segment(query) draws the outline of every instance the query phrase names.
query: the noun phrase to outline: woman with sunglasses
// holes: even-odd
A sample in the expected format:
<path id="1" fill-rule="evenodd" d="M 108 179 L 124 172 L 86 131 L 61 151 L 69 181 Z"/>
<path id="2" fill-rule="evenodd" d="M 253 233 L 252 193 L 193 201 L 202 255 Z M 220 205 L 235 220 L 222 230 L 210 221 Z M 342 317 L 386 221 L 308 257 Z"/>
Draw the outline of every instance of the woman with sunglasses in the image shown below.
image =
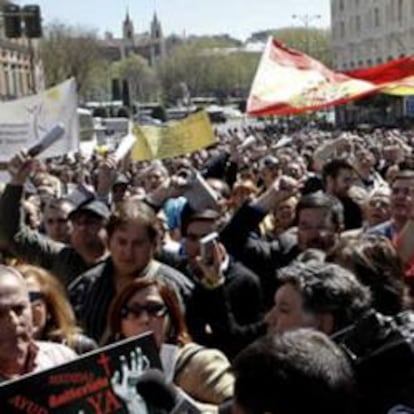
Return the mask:
<path id="1" fill-rule="evenodd" d="M 163 344 L 177 345 L 177 358 L 174 369 L 173 382 L 196 400 L 203 403 L 218 405 L 232 396 L 234 379 L 230 371 L 230 364 L 224 354 L 217 350 L 209 349 L 193 343 L 188 333 L 184 317 L 175 291 L 158 278 L 146 278 L 136 279 L 126 286 L 113 301 L 110 307 L 108 316 L 111 335 L 109 343 L 117 340 L 126 338 L 152 331 L 157 346 L 161 351 Z"/>
<path id="2" fill-rule="evenodd" d="M 58 279 L 42 268 L 31 265 L 19 265 L 15 267 L 23 276 L 26 280 L 29 290 L 29 296 L 32 308 L 34 337 L 38 340 L 44 340 L 63 343 L 71 348 L 80 354 L 96 349 L 97 345 L 92 339 L 82 334 L 81 329 L 77 326 L 73 310 L 67 298 L 63 287 L 58 280 Z"/>

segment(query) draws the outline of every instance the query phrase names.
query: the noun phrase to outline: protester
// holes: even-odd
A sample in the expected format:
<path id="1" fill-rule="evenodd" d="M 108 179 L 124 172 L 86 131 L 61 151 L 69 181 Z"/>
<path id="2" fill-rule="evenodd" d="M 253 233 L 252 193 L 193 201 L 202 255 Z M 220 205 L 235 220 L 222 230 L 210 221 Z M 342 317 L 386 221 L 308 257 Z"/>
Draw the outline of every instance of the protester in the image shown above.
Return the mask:
<path id="1" fill-rule="evenodd" d="M 72 224 L 69 219 L 69 215 L 75 207 L 69 200 L 62 198 L 59 199 L 53 198 L 45 206 L 43 214 L 43 223 L 46 235 L 51 239 L 58 242 L 69 244 L 72 230 Z"/>
<path id="2" fill-rule="evenodd" d="M 158 277 L 147 277 L 149 278 L 136 279 L 122 289 L 111 304 L 108 315 L 110 330 L 109 342 L 138 335 L 149 331 L 153 332 L 155 341 L 158 348 L 161 352 L 164 344 L 176 345 L 177 354 L 172 376 L 174 383 L 199 402 L 217 405 L 232 397 L 234 380 L 230 370 L 230 364 L 226 358 L 221 352 L 198 345 L 193 342 L 188 332 L 183 314 L 174 290 Z"/>
<path id="3" fill-rule="evenodd" d="M 236 379 L 234 401 L 232 413 L 237 414 L 254 414 L 258 413 L 281 414 L 295 414 L 308 412 L 322 414 L 350 414 L 355 413 L 356 401 L 356 395 L 352 370 L 345 356 L 339 348 L 324 334 L 310 329 L 301 329 L 280 335 L 263 337 L 246 348 L 236 359 L 233 367 Z"/>
<path id="4" fill-rule="evenodd" d="M 412 206 L 414 202 L 413 198 L 414 186 L 414 170 L 401 170 L 395 177 L 391 187 L 391 219 L 371 229 L 368 233 L 381 235 L 393 240 L 396 236 L 398 232 L 402 230 L 410 216 Z"/>
<path id="5" fill-rule="evenodd" d="M 368 194 L 365 200 L 362 204 L 363 220 L 363 225 L 359 228 L 342 232 L 341 238 L 354 237 L 362 235 L 377 226 L 388 221 L 391 217 L 390 198 L 390 192 L 387 188 L 375 190 Z"/>
<path id="6" fill-rule="evenodd" d="M 183 306 L 190 296 L 193 288 L 192 282 L 176 270 L 154 259 L 158 244 L 158 220 L 153 210 L 143 202 L 136 200 L 128 200 L 117 204 L 109 218 L 106 228 L 109 255 L 105 260 L 81 275 L 69 285 L 69 295 L 77 317 L 85 329 L 86 334 L 100 342 L 104 339 L 107 325 L 106 316 L 110 302 L 116 293 L 120 292 L 124 286 L 136 278 L 151 276 L 157 276 L 170 282 L 176 288 Z"/>
<path id="7" fill-rule="evenodd" d="M 347 230 L 361 227 L 362 223 L 362 211 L 358 204 L 353 201 L 349 194 L 354 178 L 354 172 L 352 167 L 346 160 L 340 159 L 334 159 L 329 161 L 323 166 L 322 173 L 322 178 L 326 193 L 339 199 L 344 209 L 344 229 Z"/>
<path id="8" fill-rule="evenodd" d="M 182 233 L 184 237 L 184 246 L 185 256 L 178 267 L 194 282 L 194 289 L 191 297 L 188 302 L 186 317 L 190 332 L 196 341 L 204 345 L 220 349 L 230 358 L 234 357 L 242 348 L 265 332 L 265 327 L 262 317 L 263 310 L 261 285 L 257 276 L 230 255 L 218 240 L 212 241 L 211 250 L 206 252 L 210 257 L 201 256 L 201 239 L 218 231 L 220 215 L 217 211 L 207 210 L 190 213 L 182 219 Z"/>
<path id="9" fill-rule="evenodd" d="M 50 368 L 70 361 L 76 358 L 76 354 L 65 345 L 52 342 L 35 341 L 33 334 L 33 321 L 28 288 L 25 280 L 18 271 L 13 268 L 1 265 L 0 270 L 0 382 L 6 381 L 17 378 L 25 374 Z"/>
<path id="10" fill-rule="evenodd" d="M 90 338 L 82 334 L 80 327 L 77 326 L 74 313 L 70 303 L 66 296 L 65 290 L 56 277 L 40 267 L 29 265 L 18 265 L 16 268 L 26 280 L 28 286 L 33 318 L 33 335 L 36 340 L 45 340 L 64 344 L 75 350 L 76 354 L 81 354 L 97 348 L 97 344 Z"/>
<path id="11" fill-rule="evenodd" d="M 343 229 L 343 208 L 339 201 L 335 198 L 322 193 L 312 193 L 302 197 L 296 206 L 297 224 L 297 235 L 285 233 L 271 241 L 262 240 L 255 237 L 251 237 L 251 233 L 270 210 L 275 208 L 280 203 L 299 191 L 298 182 L 289 178 L 276 181 L 273 186 L 252 203 L 245 205 L 235 213 L 221 233 L 221 239 L 229 253 L 255 272 L 260 278 L 264 295 L 265 306 L 270 307 L 272 300 L 272 296 L 278 284 L 275 272 L 282 267 L 288 265 L 300 252 L 310 248 L 318 248 L 324 250 L 332 248 L 339 239 L 340 233 Z"/>
<path id="12" fill-rule="evenodd" d="M 327 261 L 336 263 L 352 271 L 362 284 L 370 288 L 373 300 L 372 305 L 378 312 L 387 315 L 395 315 L 412 306 L 412 300 L 409 296 L 408 284 L 406 284 L 403 264 L 396 250 L 387 238 L 372 235 L 357 239 L 348 239 L 338 244 L 328 255 L 326 259 Z"/>
<path id="13" fill-rule="evenodd" d="M 274 306 L 266 316 L 269 331 L 280 334 L 289 330 L 304 327 L 312 327 L 330 335 L 350 325 L 371 308 L 371 296 L 369 288 L 365 286 L 349 271 L 335 264 L 315 263 L 308 263 L 293 264 L 283 269 L 279 275 L 280 286 L 274 294 Z"/>
<path id="14" fill-rule="evenodd" d="M 139 319 L 165 323 L 174 318 L 160 285 L 169 284 L 176 294 L 191 335 L 197 345 L 187 339 L 170 341 L 179 346 L 180 358 L 185 349 L 202 349 L 199 355 L 216 355 L 228 375 L 228 361 L 218 349 L 231 359 L 267 330 L 281 335 L 307 325 L 332 335 L 351 325 L 370 308 L 370 289 L 374 308 L 392 315 L 407 307 L 398 253 L 405 267 L 405 282 L 414 287 L 414 226 L 413 201 L 411 196 L 412 160 L 404 158 L 413 141 L 411 135 L 399 133 L 400 145 L 385 131 L 323 131 L 310 124 L 301 130 L 296 119 L 289 122 L 259 123 L 229 130 L 221 127 L 214 145 L 194 152 L 185 158 L 145 161 L 124 160 L 121 169 L 111 153 L 95 154 L 87 164 L 79 155 L 38 162 L 21 152 L 10 161 L 11 178 L 0 201 L 0 243 L 5 254 L 14 253 L 14 261 L 36 265 L 56 276 L 68 289 L 78 318 L 76 324 L 69 310 L 69 338 L 57 322 L 53 335 L 45 315 L 54 307 L 54 284 L 29 276 L 29 285 L 36 300 L 32 303 L 34 313 L 39 312 L 46 324 L 43 336 L 61 342 L 78 335 L 76 327 L 81 324 L 86 333 L 101 344 L 130 335 L 113 326 L 106 318 L 111 300 L 131 287 L 155 280 L 151 288 L 158 289 L 157 299 L 166 304 L 168 311 L 158 313 L 146 304 L 153 294 L 140 296 L 146 288 L 134 288 L 122 301 L 129 309 L 117 312 L 118 325 L 134 326 Z M 195 365 L 177 376 L 181 386 L 199 401 L 214 401 L 197 396 L 191 388 L 203 389 L 205 378 L 198 378 Z M 210 263 L 202 261 L 200 239 L 214 231 L 220 234 L 213 246 Z M 23 213 L 24 201 L 34 202 L 43 216 L 42 224 Z M 396 249 L 382 239 L 340 240 L 373 232 L 387 236 Z M 236 390 L 236 409 L 256 412 L 257 405 L 244 404 Z M 391 193 L 378 172 L 390 178 Z M 214 400 L 215 405 L 228 398 L 229 394 Z M 348 268 L 327 264 L 326 259 Z M 72 195 L 78 192 L 84 195 L 78 200 Z M 270 310 L 265 322 L 262 313 Z M 358 172 L 354 183 L 353 168 Z M 341 412 L 335 405 L 331 412 Z M 350 227 L 352 234 L 342 231 Z M 62 190 L 66 199 L 59 198 Z"/>
<path id="15" fill-rule="evenodd" d="M 24 152 L 20 153 L 13 157 L 9 164 L 11 179 L 4 191 L 0 200 L 0 237 L 10 251 L 18 257 L 32 264 L 39 265 L 58 277 L 65 286 L 78 275 L 99 261 L 106 255 L 104 225 L 109 215 L 109 211 L 105 204 L 99 201 L 88 198 L 78 205 L 76 209 L 72 211 L 69 217 L 72 224 L 71 241 L 70 246 L 56 242 L 36 231 L 31 230 L 21 222 L 21 203 L 24 185 L 34 165 L 34 160 Z"/>

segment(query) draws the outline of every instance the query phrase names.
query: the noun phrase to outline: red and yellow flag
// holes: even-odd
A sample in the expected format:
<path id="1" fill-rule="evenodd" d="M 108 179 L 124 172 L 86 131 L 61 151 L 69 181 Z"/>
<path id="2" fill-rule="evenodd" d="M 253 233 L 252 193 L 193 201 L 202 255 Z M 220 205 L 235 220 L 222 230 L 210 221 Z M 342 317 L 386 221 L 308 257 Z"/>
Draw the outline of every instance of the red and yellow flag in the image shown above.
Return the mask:
<path id="1" fill-rule="evenodd" d="M 266 115 L 281 115 L 296 114 L 344 103 L 377 92 L 401 95 L 414 94 L 414 57 L 403 58 L 374 67 L 345 73 L 335 72 L 328 68 L 320 62 L 300 52 L 286 47 L 270 37 L 261 58 L 250 92 L 247 105 L 247 111 L 249 115 L 261 116 Z"/>

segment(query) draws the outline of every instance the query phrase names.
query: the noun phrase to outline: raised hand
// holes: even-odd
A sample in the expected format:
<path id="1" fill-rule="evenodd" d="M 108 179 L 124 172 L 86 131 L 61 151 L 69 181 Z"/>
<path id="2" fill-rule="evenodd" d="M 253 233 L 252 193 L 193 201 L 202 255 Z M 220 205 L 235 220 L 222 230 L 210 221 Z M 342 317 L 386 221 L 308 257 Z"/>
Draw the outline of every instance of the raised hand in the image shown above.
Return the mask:
<path id="1" fill-rule="evenodd" d="M 8 170 L 11 176 L 10 184 L 20 185 L 24 185 L 24 184 L 32 171 L 36 163 L 36 160 L 28 155 L 26 151 L 20 151 L 9 161 L 8 166 Z"/>

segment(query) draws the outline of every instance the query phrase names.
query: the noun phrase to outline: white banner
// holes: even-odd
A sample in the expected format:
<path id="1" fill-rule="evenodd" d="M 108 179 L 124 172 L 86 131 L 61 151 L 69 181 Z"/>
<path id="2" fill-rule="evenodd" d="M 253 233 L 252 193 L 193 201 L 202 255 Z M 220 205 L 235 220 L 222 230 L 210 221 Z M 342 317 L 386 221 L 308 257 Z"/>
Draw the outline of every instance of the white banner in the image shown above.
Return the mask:
<path id="1" fill-rule="evenodd" d="M 52 88 L 35 95 L 7 102 L 0 103 L 0 162 L 7 162 L 15 154 L 22 149 L 27 149 L 57 123 L 63 123 L 66 131 L 64 137 L 56 142 L 38 157 L 45 158 L 63 155 L 73 151 L 78 151 L 79 145 L 79 126 L 77 112 L 77 97 L 75 80 L 72 78 Z"/>

